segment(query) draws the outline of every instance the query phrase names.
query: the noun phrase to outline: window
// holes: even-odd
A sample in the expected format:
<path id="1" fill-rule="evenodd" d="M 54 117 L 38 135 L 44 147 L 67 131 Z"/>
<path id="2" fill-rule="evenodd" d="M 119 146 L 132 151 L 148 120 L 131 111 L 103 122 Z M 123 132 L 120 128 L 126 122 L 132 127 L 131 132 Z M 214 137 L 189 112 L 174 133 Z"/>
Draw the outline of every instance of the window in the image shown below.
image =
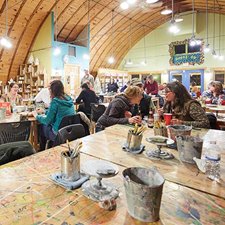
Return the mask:
<path id="1" fill-rule="evenodd" d="M 175 52 L 175 54 L 184 54 L 185 52 L 185 44 L 181 44 L 183 45 L 177 45 L 173 46 L 176 48 L 174 48 Z"/>
<path id="2" fill-rule="evenodd" d="M 192 46 L 188 45 L 188 53 L 201 52 L 201 46 L 200 45 Z"/>
<path id="3" fill-rule="evenodd" d="M 216 73 L 215 71 L 215 81 L 220 81 L 223 85 L 224 83 L 224 79 L 225 81 L 224 76 L 225 78 L 225 72 L 221 71 L 217 71 Z"/>
<path id="4" fill-rule="evenodd" d="M 76 57 L 76 48 L 72 46 L 69 46 L 68 53 L 69 56 L 73 56 Z"/>

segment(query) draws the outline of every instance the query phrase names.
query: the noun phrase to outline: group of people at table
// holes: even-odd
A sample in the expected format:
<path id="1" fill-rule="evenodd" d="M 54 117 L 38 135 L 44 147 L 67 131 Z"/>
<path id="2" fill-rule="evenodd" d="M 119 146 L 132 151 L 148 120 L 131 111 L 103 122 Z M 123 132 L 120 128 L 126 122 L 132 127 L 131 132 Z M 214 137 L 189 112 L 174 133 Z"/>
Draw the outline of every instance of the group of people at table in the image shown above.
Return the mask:
<path id="1" fill-rule="evenodd" d="M 107 127 L 117 124 L 130 124 L 141 123 L 143 116 L 149 116 L 149 111 L 154 108 L 149 94 L 151 90 L 156 88 L 156 82 L 150 76 L 144 85 L 140 79 L 132 79 L 122 93 L 117 94 L 113 100 L 109 104 L 102 116 L 98 120 L 96 124 L 96 132 L 103 130 Z M 197 100 L 193 99 L 185 87 L 180 82 L 176 81 L 165 84 L 165 102 L 162 108 L 157 109 L 157 113 L 161 116 L 165 113 L 173 113 L 173 123 L 178 124 L 191 125 L 200 128 L 210 128 L 210 122 L 205 111 Z M 41 125 L 40 141 L 43 142 L 41 146 L 45 146 L 46 139 L 54 141 L 57 135 L 62 118 L 66 116 L 75 114 L 74 103 L 73 99 L 65 93 L 63 83 L 59 80 L 53 80 L 49 85 L 47 91 L 49 94 L 49 105 L 46 103 L 47 110 L 43 111 L 32 111 L 33 115 Z M 89 79 L 89 76 L 85 75 L 86 77 L 83 78 L 81 86 L 82 90 L 75 102 L 79 103 L 83 101 L 85 104 L 77 110 L 83 112 L 88 116 L 91 110 L 90 103 L 98 103 L 98 98 L 93 89 L 92 80 Z M 208 90 L 201 94 L 206 97 L 214 104 L 218 104 L 221 99 L 225 101 L 225 97 L 221 82 L 215 81 L 210 82 Z M 1 101 L 9 102 L 13 105 L 22 105 L 22 98 L 18 93 L 19 86 L 15 83 L 11 83 L 9 86 L 9 92 L 1 96 Z M 40 101 L 37 94 L 36 101 Z M 48 95 L 44 95 L 44 98 L 48 99 Z M 144 91 L 147 89 L 149 93 Z"/>

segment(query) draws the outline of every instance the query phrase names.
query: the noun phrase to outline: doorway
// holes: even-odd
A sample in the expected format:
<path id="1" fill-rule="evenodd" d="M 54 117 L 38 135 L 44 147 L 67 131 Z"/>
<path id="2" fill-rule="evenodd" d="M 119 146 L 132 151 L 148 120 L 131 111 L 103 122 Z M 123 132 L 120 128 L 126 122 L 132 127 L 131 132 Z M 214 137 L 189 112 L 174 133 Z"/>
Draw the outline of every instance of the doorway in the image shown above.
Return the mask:
<path id="1" fill-rule="evenodd" d="M 176 80 L 180 82 L 185 86 L 188 91 L 190 91 L 190 87 L 192 82 L 195 82 L 196 84 L 199 88 L 200 91 L 201 89 L 201 94 L 204 90 L 204 69 L 199 69 L 197 70 L 182 70 L 170 71 L 169 74 L 169 81 L 171 82 Z"/>

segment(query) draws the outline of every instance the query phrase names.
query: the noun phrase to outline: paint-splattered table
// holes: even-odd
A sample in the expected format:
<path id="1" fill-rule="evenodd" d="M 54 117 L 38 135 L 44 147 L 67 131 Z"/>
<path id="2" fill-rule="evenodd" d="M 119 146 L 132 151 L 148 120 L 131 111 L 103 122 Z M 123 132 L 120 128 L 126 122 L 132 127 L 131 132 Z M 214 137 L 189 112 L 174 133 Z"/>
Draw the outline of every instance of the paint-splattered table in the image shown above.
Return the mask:
<path id="1" fill-rule="evenodd" d="M 84 153 L 101 158 L 126 167 L 139 166 L 145 167 L 156 166 L 164 176 L 166 180 L 204 192 L 220 197 L 225 198 L 225 187 L 224 183 L 220 184 L 213 182 L 206 177 L 205 174 L 201 173 L 195 165 L 180 162 L 177 150 L 173 150 L 162 147 L 175 156 L 175 158 L 171 160 L 150 160 L 145 154 L 145 152 L 141 154 L 132 154 L 122 150 L 122 147 L 126 141 L 128 131 L 131 127 L 122 125 L 116 125 L 111 127 L 110 127 L 103 131 L 83 138 L 83 146 L 81 150 Z M 206 148 L 210 140 L 217 140 L 217 143 L 220 145 L 222 153 L 221 168 L 221 175 L 223 180 L 225 180 L 225 131 L 209 130 L 202 129 L 200 130 L 192 130 L 192 135 L 198 135 L 204 138 L 203 150 Z M 146 150 L 151 149 L 156 149 L 156 146 L 147 142 L 145 138 L 153 135 L 153 129 L 149 129 L 144 134 L 143 140 Z M 75 142 L 71 142 L 72 147 Z"/>
<path id="2" fill-rule="evenodd" d="M 126 209 L 126 203 L 121 172 L 126 168 L 119 165 L 119 173 L 116 177 L 108 179 L 117 186 L 120 191 L 120 196 L 117 200 L 117 209 L 113 211 L 107 211 L 104 209 L 100 208 L 98 204 L 83 196 L 81 190 L 69 191 L 53 183 L 49 178 L 50 174 L 60 171 L 60 152 L 66 148 L 62 147 L 57 147 L 11 163 L 0 167 L 0 175 L 1 179 L 0 190 L 0 224 L 5 225 L 17 224 L 19 225 L 42 224 L 67 225 L 65 224 L 86 225 L 143 225 L 149 224 L 137 221 L 129 216 Z M 186 224 L 215 224 L 220 225 L 224 224 L 225 218 L 225 201 L 220 198 L 203 193 L 168 181 L 166 181 L 164 186 L 160 214 L 160 221 L 151 224 L 159 224 L 172 225 L 177 224 L 181 225 Z M 81 165 L 88 160 L 96 158 L 83 153 L 81 153 Z"/>

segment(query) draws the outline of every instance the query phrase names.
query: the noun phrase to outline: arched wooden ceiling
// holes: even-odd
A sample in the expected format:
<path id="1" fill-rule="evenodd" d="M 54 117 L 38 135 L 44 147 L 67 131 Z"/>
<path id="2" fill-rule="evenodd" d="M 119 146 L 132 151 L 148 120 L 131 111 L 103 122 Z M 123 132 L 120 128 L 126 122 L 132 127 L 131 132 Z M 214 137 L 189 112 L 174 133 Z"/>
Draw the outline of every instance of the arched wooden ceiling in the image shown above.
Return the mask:
<path id="1" fill-rule="evenodd" d="M 140 8 L 140 0 L 138 6 L 125 10 L 120 9 L 120 0 L 51 0 L 8 0 L 8 35 L 11 39 L 13 43 L 13 47 L 9 49 L 0 48 L 0 79 L 5 83 L 9 78 L 14 77 L 18 74 L 19 65 L 25 62 L 30 49 L 40 28 L 49 14 L 57 7 L 57 32 L 58 40 L 64 42 L 73 43 L 88 24 L 88 16 L 90 23 L 90 70 L 95 73 L 99 67 L 117 68 L 121 61 L 132 46 L 147 34 L 162 24 L 169 20 L 172 16 L 164 16 L 159 13 L 167 4 L 171 9 L 171 0 L 160 0 L 164 4 L 160 7 L 145 9 Z M 182 13 L 192 9 L 192 0 L 174 0 L 175 8 L 175 13 Z M 5 35 L 5 1 L 3 0 L 0 3 L 0 36 Z M 225 0 L 215 0 L 216 4 L 216 11 L 225 14 Z M 195 8 L 199 11 L 205 11 L 206 7 L 206 0 L 195 0 Z M 108 64 L 107 59 L 112 53 L 116 59 L 116 64 Z M 214 12 L 213 8 L 214 0 L 208 0 L 209 8 L 209 12 Z M 131 35 L 131 46 L 129 40 Z M 112 27 L 112 20 L 113 22 L 113 30 Z"/>

